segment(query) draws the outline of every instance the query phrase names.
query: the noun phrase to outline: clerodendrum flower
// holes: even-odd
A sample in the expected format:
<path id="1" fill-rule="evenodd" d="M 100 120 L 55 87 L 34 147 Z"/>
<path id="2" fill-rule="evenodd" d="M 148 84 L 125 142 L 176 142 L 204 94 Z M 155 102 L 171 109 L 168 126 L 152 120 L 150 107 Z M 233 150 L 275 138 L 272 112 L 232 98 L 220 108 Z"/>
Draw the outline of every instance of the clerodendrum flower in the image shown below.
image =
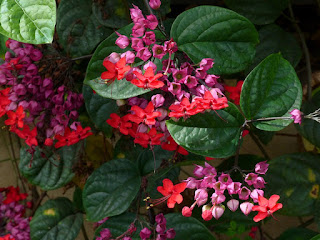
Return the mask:
<path id="1" fill-rule="evenodd" d="M 267 217 L 271 215 L 273 218 L 273 213 L 278 210 L 282 208 L 282 204 L 276 202 L 279 200 L 280 196 L 278 195 L 272 195 L 269 200 L 261 196 L 260 195 L 258 200 L 259 206 L 253 206 L 252 209 L 254 211 L 259 211 L 259 213 L 252 219 L 256 222 L 260 221 Z"/>
<path id="2" fill-rule="evenodd" d="M 183 200 L 183 198 L 181 194 L 180 193 L 184 191 L 186 187 L 187 183 L 188 182 L 184 182 L 174 185 L 170 179 L 164 179 L 163 182 L 163 186 L 158 186 L 157 189 L 164 197 L 156 200 L 152 201 L 153 206 L 157 205 L 167 200 L 167 204 L 168 208 L 174 208 L 175 204 L 176 203 L 180 204 Z"/>

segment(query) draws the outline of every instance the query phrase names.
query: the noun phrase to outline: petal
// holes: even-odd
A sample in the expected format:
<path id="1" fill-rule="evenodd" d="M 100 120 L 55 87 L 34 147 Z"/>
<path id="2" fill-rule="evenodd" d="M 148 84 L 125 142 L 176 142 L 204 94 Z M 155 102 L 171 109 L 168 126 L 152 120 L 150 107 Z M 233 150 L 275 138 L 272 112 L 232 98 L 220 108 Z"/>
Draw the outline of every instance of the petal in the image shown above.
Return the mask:
<path id="1" fill-rule="evenodd" d="M 126 64 L 126 58 L 124 57 L 122 58 L 115 64 L 116 68 L 123 68 Z"/>
<path id="2" fill-rule="evenodd" d="M 174 187 L 174 192 L 176 193 L 180 193 L 184 191 L 187 185 L 187 182 L 181 182 L 183 183 L 176 184 Z"/>
<path id="3" fill-rule="evenodd" d="M 110 72 L 106 71 L 102 73 L 101 76 L 102 79 L 112 79 L 116 76 L 114 72 Z"/>
<path id="4" fill-rule="evenodd" d="M 282 204 L 280 203 L 276 204 L 270 211 L 272 213 L 282 208 Z"/>
<path id="5" fill-rule="evenodd" d="M 170 195 L 169 194 L 169 192 L 165 190 L 163 186 L 158 186 L 157 189 L 158 193 L 159 192 L 164 196 Z"/>
<path id="6" fill-rule="evenodd" d="M 277 202 L 280 198 L 280 196 L 278 195 L 272 195 L 269 200 L 269 205 L 268 205 L 271 210 L 277 203 Z"/>
<path id="7" fill-rule="evenodd" d="M 256 222 L 258 222 L 262 220 L 268 216 L 268 213 L 264 212 L 260 212 L 252 219 Z"/>
<path id="8" fill-rule="evenodd" d="M 258 201 L 260 206 L 268 206 L 269 201 L 265 198 L 259 195 Z"/>
<path id="9" fill-rule="evenodd" d="M 183 198 L 181 194 L 174 194 L 169 198 L 172 198 L 176 203 L 180 204 L 183 200 Z"/>
<path id="10" fill-rule="evenodd" d="M 164 86 L 164 83 L 160 81 L 153 81 L 149 83 L 149 87 L 152 88 L 157 89 L 155 88 L 160 88 Z"/>
<path id="11" fill-rule="evenodd" d="M 252 209 L 252 211 L 267 212 L 267 208 L 262 206 L 253 206 Z"/>
<path id="12" fill-rule="evenodd" d="M 111 63 L 113 62 L 106 60 L 108 61 L 103 61 L 103 65 L 108 71 L 115 72 L 115 67 L 114 63 Z"/>
<path id="13" fill-rule="evenodd" d="M 172 181 L 171 180 L 166 178 L 166 179 L 163 180 L 163 186 L 165 190 L 169 192 L 173 191 L 174 186 L 173 185 Z"/>
<path id="14" fill-rule="evenodd" d="M 167 202 L 168 209 L 169 208 L 174 208 L 176 202 L 170 197 Z"/>
<path id="15" fill-rule="evenodd" d="M 153 77 L 154 75 L 153 68 L 152 67 L 148 67 L 145 72 L 144 76 L 147 78 Z"/>
<path id="16" fill-rule="evenodd" d="M 153 101 L 150 101 L 145 109 L 144 109 L 146 113 L 152 113 L 154 110 L 154 106 L 152 102 Z"/>

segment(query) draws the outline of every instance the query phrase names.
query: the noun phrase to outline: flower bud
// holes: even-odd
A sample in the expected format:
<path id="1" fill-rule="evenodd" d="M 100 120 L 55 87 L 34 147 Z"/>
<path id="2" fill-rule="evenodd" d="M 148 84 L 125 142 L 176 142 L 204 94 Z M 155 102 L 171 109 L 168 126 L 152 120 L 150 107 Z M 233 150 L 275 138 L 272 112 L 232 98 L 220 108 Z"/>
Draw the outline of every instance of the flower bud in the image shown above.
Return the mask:
<path id="1" fill-rule="evenodd" d="M 225 210 L 225 206 L 223 205 L 217 205 L 213 207 L 212 214 L 214 218 L 218 220 L 223 214 Z"/>
<path id="2" fill-rule="evenodd" d="M 184 207 L 183 207 L 182 211 L 182 215 L 185 217 L 191 217 L 192 215 L 192 209 L 186 206 Z"/>
<path id="3" fill-rule="evenodd" d="M 161 1 L 159 0 L 150 0 L 149 3 L 150 7 L 155 10 L 159 9 L 161 4 Z"/>
<path id="4" fill-rule="evenodd" d="M 239 201 L 235 199 L 232 199 L 228 201 L 227 204 L 228 208 L 232 211 L 234 212 L 238 209 L 239 205 Z"/>
<path id="5" fill-rule="evenodd" d="M 246 215 L 250 214 L 250 213 L 252 210 L 253 204 L 249 202 L 245 202 L 241 204 L 240 203 L 240 208 L 242 212 Z"/>
<path id="6" fill-rule="evenodd" d="M 204 212 L 203 210 L 202 216 L 203 220 L 207 221 L 211 220 L 213 216 L 211 211 L 209 210 L 205 210 Z"/>

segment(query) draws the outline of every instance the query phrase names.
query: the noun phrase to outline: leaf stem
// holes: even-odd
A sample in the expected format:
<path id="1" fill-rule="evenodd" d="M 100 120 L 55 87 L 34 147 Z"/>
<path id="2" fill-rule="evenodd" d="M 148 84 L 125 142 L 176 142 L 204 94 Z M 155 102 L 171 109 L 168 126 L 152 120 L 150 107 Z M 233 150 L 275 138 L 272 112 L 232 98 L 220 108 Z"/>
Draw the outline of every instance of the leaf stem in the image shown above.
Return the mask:
<path id="1" fill-rule="evenodd" d="M 269 117 L 267 118 L 263 118 L 248 120 L 246 120 L 248 124 L 249 123 L 261 121 L 265 121 L 280 120 L 290 120 L 293 118 L 289 117 Z"/>
<path id="2" fill-rule="evenodd" d="M 236 153 L 235 158 L 233 170 L 238 170 L 240 169 L 238 164 L 240 151 L 242 136 L 244 129 L 247 124 L 247 120 L 245 120 L 245 121 L 241 127 L 240 134 L 237 145 Z"/>
<path id="3" fill-rule="evenodd" d="M 85 240 L 89 240 L 89 238 L 86 231 L 84 224 L 82 222 L 81 228 L 83 235 L 83 236 Z"/>
<path id="4" fill-rule="evenodd" d="M 290 15 L 293 20 L 293 24 L 300 38 L 300 39 L 305 57 L 307 72 L 308 83 L 307 84 L 307 98 L 310 102 L 311 99 L 312 85 L 312 73 L 311 66 L 310 55 L 305 39 L 304 35 L 296 21 L 292 7 L 292 5 L 293 4 L 289 3 L 289 9 Z"/>
<path id="5" fill-rule="evenodd" d="M 270 157 L 260 142 L 260 140 L 251 132 L 249 132 L 250 135 L 253 140 L 259 148 L 262 153 L 267 160 L 268 160 L 272 159 Z"/>

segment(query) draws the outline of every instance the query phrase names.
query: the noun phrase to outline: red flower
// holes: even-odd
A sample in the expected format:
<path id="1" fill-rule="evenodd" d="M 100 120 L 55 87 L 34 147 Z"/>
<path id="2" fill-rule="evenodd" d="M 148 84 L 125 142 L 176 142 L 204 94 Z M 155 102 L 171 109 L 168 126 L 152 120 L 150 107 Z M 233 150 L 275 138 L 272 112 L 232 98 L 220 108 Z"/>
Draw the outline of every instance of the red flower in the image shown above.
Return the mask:
<path id="1" fill-rule="evenodd" d="M 213 97 L 210 91 L 206 91 L 204 95 L 203 99 L 199 99 L 199 102 L 203 105 L 201 106 L 205 109 L 217 110 L 222 109 L 228 107 L 228 101 L 226 97 L 216 98 Z"/>
<path id="2" fill-rule="evenodd" d="M 137 132 L 135 136 L 135 138 L 134 143 L 135 143 L 139 144 L 145 148 L 149 147 L 148 146 L 148 145 L 152 146 L 156 145 L 160 145 L 161 143 L 160 138 L 161 138 L 165 135 L 162 133 L 157 133 L 157 130 L 154 128 L 153 128 L 147 133 Z"/>
<path id="3" fill-rule="evenodd" d="M 20 128 L 22 128 L 24 124 L 23 121 L 25 114 L 22 106 L 19 106 L 16 111 L 17 112 L 9 111 L 8 110 L 7 114 L 9 118 L 5 122 L 6 125 L 13 125 L 18 124 L 16 125 Z"/>
<path id="4" fill-rule="evenodd" d="M 261 196 L 260 195 L 258 200 L 259 206 L 253 206 L 252 211 L 259 211 L 259 213 L 252 219 L 256 222 L 260 221 L 269 216 L 273 216 L 272 214 L 276 211 L 282 208 L 282 204 L 276 202 L 279 200 L 280 196 L 278 195 L 272 195 L 269 200 Z"/>
<path id="5" fill-rule="evenodd" d="M 124 78 L 125 73 L 129 71 L 131 68 L 130 66 L 126 65 L 126 59 L 127 58 L 123 57 L 116 63 L 112 63 L 112 62 L 108 60 L 104 60 L 103 62 L 103 66 L 106 67 L 107 71 L 106 71 L 101 74 L 101 78 L 104 79 L 106 83 L 112 83 L 116 79 L 120 80 Z"/>
<path id="6" fill-rule="evenodd" d="M 154 89 L 156 88 L 160 88 L 164 86 L 164 82 L 157 80 L 164 75 L 161 74 L 163 73 L 159 73 L 155 75 L 152 67 L 148 67 L 143 75 L 140 73 L 136 71 L 133 71 L 133 72 L 137 77 L 139 79 L 134 79 L 130 82 L 133 84 L 141 88 L 146 88 L 144 89 L 150 88 Z"/>
<path id="7" fill-rule="evenodd" d="M 59 141 L 55 143 L 55 148 L 59 148 L 63 146 L 68 146 L 72 145 L 89 136 L 93 134 L 90 127 L 82 128 L 81 125 L 79 125 L 76 131 L 71 131 L 69 127 L 66 128 L 63 136 L 61 135 L 57 135 L 56 134 L 55 139 Z"/>
<path id="8" fill-rule="evenodd" d="M 184 117 L 184 118 L 189 116 L 194 115 L 198 113 L 203 111 L 203 109 L 198 106 L 196 101 L 192 103 L 190 103 L 189 99 L 185 97 L 184 97 L 180 103 L 177 103 L 170 106 L 168 109 L 172 111 L 169 113 L 169 117 L 173 117 L 177 118 Z"/>
<path id="9" fill-rule="evenodd" d="M 129 134 L 129 131 L 132 127 L 132 123 L 130 122 L 129 121 L 128 115 L 125 115 L 125 116 L 121 118 L 121 117 L 114 113 L 110 114 L 111 119 L 106 120 L 107 123 L 114 128 L 119 129 L 119 130 L 122 134 L 127 135 Z"/>
<path id="10" fill-rule="evenodd" d="M 17 127 L 13 127 L 12 126 L 11 131 L 15 133 L 21 138 L 26 140 L 26 144 L 30 146 L 30 147 L 39 145 L 38 144 L 38 142 L 36 138 L 37 134 L 37 129 L 35 126 L 31 131 L 30 128 L 28 125 L 24 125 L 22 130 L 15 128 Z"/>
<path id="11" fill-rule="evenodd" d="M 8 96 L 11 89 L 12 88 L 7 88 L 5 89 L 0 91 L 0 117 L 1 117 L 7 113 L 6 108 L 11 102 L 9 99 L 9 96 Z"/>
<path id="12" fill-rule="evenodd" d="M 167 139 L 167 142 L 162 143 L 161 146 L 164 150 L 172 151 L 176 151 L 183 155 L 188 155 L 189 153 L 182 147 L 177 144 L 172 137 L 173 136 L 169 136 Z"/>
<path id="13" fill-rule="evenodd" d="M 170 179 L 164 179 L 163 182 L 163 186 L 159 186 L 158 185 L 157 190 L 165 197 L 161 199 L 160 202 L 167 200 L 167 204 L 168 208 L 174 208 L 175 204 L 175 203 L 180 204 L 183 200 L 183 198 L 181 194 L 180 193 L 184 191 L 187 185 L 187 182 L 185 182 L 174 185 Z"/>
<path id="14" fill-rule="evenodd" d="M 236 105 L 239 105 L 240 97 L 240 95 L 242 87 L 244 81 L 239 81 L 235 87 L 225 85 L 224 87 L 226 91 L 230 93 L 229 98 L 233 100 Z"/>
<path id="15" fill-rule="evenodd" d="M 5 191 L 6 191 L 6 199 L 2 202 L 5 204 L 9 204 L 13 202 L 17 202 L 26 199 L 28 195 L 27 193 L 20 193 L 19 187 L 8 186 L 10 187 L 3 189 L 0 190 Z"/>
<path id="16" fill-rule="evenodd" d="M 8 234 L 6 235 L 1 237 L 0 235 L 0 240 L 14 240 L 16 239 L 11 236 L 13 235 Z"/>
<path id="17" fill-rule="evenodd" d="M 154 106 L 152 102 L 150 101 L 146 107 L 147 108 L 143 109 L 135 105 L 136 106 L 132 106 L 131 111 L 134 111 L 134 114 L 130 114 L 128 115 L 128 119 L 133 122 L 138 124 L 143 123 L 144 123 L 147 125 L 155 125 L 156 121 L 155 118 L 161 116 L 161 112 L 154 112 Z"/>

